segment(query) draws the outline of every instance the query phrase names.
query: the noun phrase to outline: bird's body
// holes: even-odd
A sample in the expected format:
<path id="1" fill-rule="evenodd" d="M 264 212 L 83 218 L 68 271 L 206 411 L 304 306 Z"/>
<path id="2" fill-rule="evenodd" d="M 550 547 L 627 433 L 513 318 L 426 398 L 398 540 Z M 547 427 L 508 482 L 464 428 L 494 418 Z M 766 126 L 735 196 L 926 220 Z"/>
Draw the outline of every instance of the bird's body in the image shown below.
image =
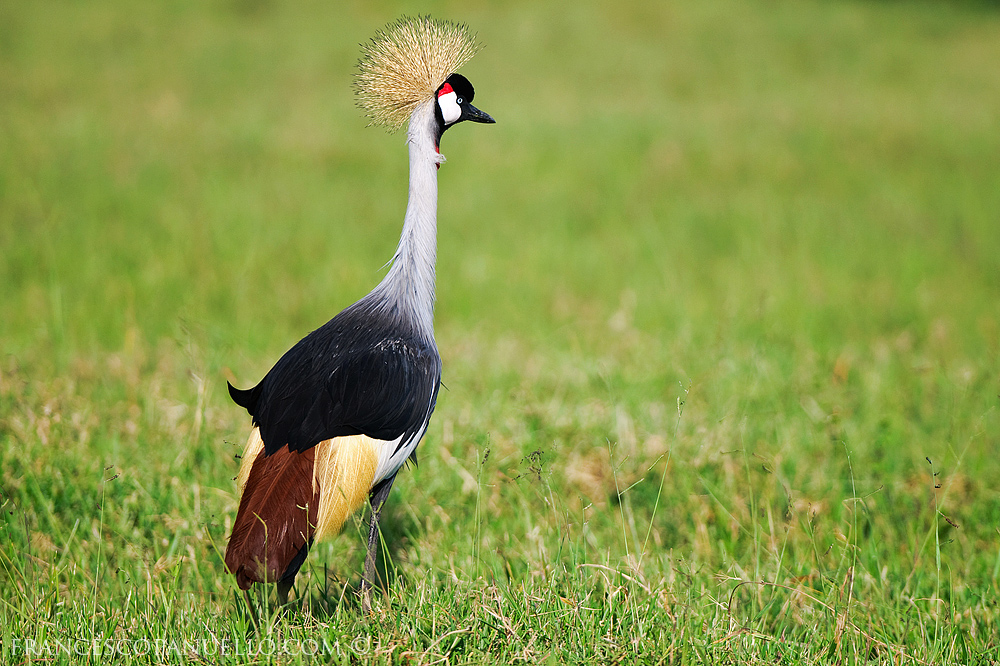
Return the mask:
<path id="1" fill-rule="evenodd" d="M 438 148 L 443 131 L 461 120 L 492 122 L 492 118 L 471 106 L 472 87 L 465 78 L 452 72 L 474 52 L 464 27 L 422 19 L 402 19 L 369 45 L 368 61 L 362 60 L 359 95 L 370 115 L 381 124 L 397 124 L 401 109 L 409 116 L 408 140 L 410 169 L 409 197 L 399 245 L 385 278 L 370 293 L 295 344 L 252 390 L 229 389 L 233 399 L 253 416 L 253 425 L 237 481 L 242 498 L 224 561 L 243 590 L 255 582 L 277 582 L 284 598 L 313 541 L 336 533 L 348 517 L 369 498 L 373 509 L 364 583 L 370 586 L 375 554 L 378 513 L 396 475 L 424 435 L 437 398 L 442 368 L 433 333 L 436 249 L 437 171 L 444 159 Z M 458 44 L 435 55 L 427 46 L 440 45 L 442 34 Z M 407 78 L 406 67 L 413 67 L 434 83 L 428 91 L 426 81 Z M 397 98 L 401 89 L 415 99 L 402 106 Z M 397 48 L 388 56 L 378 50 L 388 44 Z"/>

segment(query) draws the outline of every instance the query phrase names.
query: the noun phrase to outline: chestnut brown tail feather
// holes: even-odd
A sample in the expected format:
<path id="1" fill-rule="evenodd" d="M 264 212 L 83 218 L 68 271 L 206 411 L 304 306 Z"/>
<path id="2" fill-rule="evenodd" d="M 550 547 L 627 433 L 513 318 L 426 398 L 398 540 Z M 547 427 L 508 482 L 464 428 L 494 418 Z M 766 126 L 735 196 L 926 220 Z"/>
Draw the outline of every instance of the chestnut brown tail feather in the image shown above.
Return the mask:
<path id="1" fill-rule="evenodd" d="M 266 458 L 262 449 L 255 457 L 244 487 L 236 519 L 225 557 L 226 566 L 235 576 L 240 589 L 247 589 L 255 582 L 275 582 L 283 578 L 294 577 L 313 538 L 320 494 L 313 482 L 315 454 L 313 449 L 294 453 L 286 446 Z"/>

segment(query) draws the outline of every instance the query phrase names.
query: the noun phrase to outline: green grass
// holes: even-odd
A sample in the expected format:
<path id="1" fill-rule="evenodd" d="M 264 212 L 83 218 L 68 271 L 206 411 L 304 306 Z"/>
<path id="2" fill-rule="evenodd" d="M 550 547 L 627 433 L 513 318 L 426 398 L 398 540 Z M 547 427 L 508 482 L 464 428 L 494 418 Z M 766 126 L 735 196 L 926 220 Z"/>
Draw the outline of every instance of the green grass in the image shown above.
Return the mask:
<path id="1" fill-rule="evenodd" d="M 316 651 L 335 663 L 708 663 L 972 664 L 1000 661 L 1000 66 L 1000 17 L 995 6 L 956 2 L 456 3 L 352 4 L 223 0 L 203 3 L 0 3 L 0 662 L 58 663 L 299 663 Z M 349 89 L 359 43 L 398 14 L 421 12 L 470 22 L 487 47 L 464 70 L 497 126 L 457 128 L 442 145 L 437 331 L 446 384 L 416 467 L 400 475 L 384 514 L 386 581 L 373 617 L 362 616 L 357 596 L 364 545 L 362 515 L 338 539 L 315 547 L 286 613 L 274 613 L 274 593 L 256 592 L 257 627 L 220 558 L 237 505 L 232 481 L 249 423 L 225 392 L 225 380 L 250 386 L 293 342 L 373 287 L 395 246 L 405 200 L 406 159 L 401 137 L 365 128 Z"/>

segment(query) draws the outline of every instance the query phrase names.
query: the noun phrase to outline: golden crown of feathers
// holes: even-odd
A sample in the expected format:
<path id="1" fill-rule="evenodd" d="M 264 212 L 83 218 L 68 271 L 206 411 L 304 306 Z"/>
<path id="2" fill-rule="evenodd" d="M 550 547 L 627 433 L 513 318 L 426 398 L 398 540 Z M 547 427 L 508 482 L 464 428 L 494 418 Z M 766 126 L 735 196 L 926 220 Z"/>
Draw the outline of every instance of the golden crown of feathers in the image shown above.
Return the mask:
<path id="1" fill-rule="evenodd" d="M 480 50 L 475 38 L 464 24 L 432 19 L 428 16 L 412 18 L 404 16 L 382 29 L 366 44 L 362 44 L 363 50 L 354 84 L 358 103 L 373 125 L 385 126 L 389 131 L 396 131 L 405 124 L 413 110 L 421 103 L 431 98 L 445 80 L 473 57 Z"/>

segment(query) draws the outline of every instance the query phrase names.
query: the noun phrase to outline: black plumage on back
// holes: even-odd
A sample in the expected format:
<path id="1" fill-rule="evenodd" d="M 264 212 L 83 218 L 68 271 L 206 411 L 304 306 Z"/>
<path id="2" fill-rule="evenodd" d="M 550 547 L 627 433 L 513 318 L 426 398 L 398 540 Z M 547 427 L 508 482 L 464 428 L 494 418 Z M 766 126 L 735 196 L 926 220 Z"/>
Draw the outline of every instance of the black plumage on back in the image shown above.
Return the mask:
<path id="1" fill-rule="evenodd" d="M 440 383 L 441 363 L 437 350 L 403 322 L 375 311 L 363 299 L 302 339 L 280 358 L 257 386 L 246 390 L 229 387 L 233 400 L 248 411 L 259 428 L 267 456 L 285 445 L 294 451 L 303 451 L 333 437 L 363 434 L 378 440 L 406 442 L 425 425 L 434 408 Z"/>

